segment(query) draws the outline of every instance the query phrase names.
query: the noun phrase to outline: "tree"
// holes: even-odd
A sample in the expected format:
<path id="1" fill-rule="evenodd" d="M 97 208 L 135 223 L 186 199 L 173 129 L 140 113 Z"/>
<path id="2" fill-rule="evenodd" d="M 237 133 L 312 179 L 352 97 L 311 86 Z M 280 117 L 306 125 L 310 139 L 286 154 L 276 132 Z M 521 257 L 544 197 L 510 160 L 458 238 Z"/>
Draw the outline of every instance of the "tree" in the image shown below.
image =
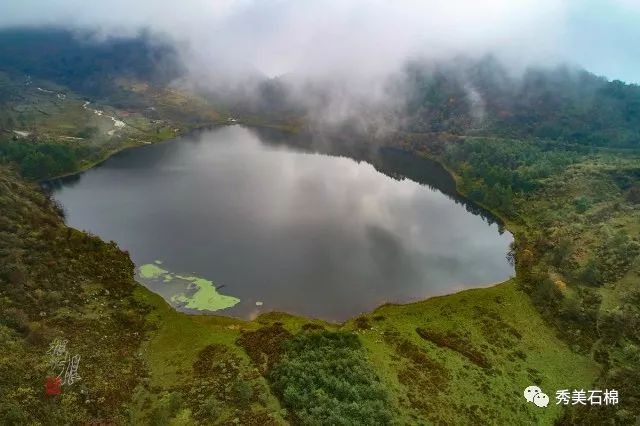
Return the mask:
<path id="1" fill-rule="evenodd" d="M 590 258 L 582 270 L 579 276 L 580 280 L 591 285 L 597 286 L 602 284 L 602 277 L 597 265 L 594 259 Z"/>
<path id="2" fill-rule="evenodd" d="M 635 185 L 631 188 L 630 188 L 626 195 L 627 200 L 634 204 L 640 204 L 640 185 Z"/>
<path id="3" fill-rule="evenodd" d="M 574 201 L 576 212 L 581 214 L 586 212 L 590 207 L 591 203 L 589 199 L 583 196 L 579 197 Z"/>

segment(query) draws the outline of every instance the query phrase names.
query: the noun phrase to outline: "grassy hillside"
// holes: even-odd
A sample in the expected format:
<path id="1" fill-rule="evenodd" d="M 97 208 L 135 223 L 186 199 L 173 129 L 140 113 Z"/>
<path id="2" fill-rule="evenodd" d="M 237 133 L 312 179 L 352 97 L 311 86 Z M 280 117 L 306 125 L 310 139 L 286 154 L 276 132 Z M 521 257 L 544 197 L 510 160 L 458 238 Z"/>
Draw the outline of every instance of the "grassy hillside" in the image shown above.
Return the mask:
<path id="1" fill-rule="evenodd" d="M 171 84 L 172 79 L 181 74 L 169 47 L 153 43 L 144 37 L 118 39 L 105 42 L 83 41 L 80 36 L 52 29 L 48 30 L 0 30 L 0 160 L 17 164 L 22 174 L 28 178 L 39 179 L 62 175 L 92 166 L 119 150 L 167 139 L 198 127 L 228 122 L 228 114 L 219 105 Z"/>
<path id="2" fill-rule="evenodd" d="M 117 80 L 118 90 L 108 99 L 94 98 L 47 80 L 39 80 L 6 72 L 0 68 L 0 157 L 7 162 L 17 162 L 25 176 L 38 179 L 67 173 L 89 167 L 120 150 L 171 138 L 197 127 L 226 122 L 227 116 L 208 102 L 194 95 L 168 87 L 157 87 L 148 82 L 124 79 Z M 128 102 L 122 102 L 119 97 L 126 97 Z"/>
<path id="3" fill-rule="evenodd" d="M 521 391 L 532 383 L 537 383 L 544 389 L 558 389 L 567 386 L 581 388 L 589 385 L 597 373 L 598 366 L 587 357 L 574 353 L 570 349 L 539 316 L 528 297 L 517 288 L 517 283 L 513 280 L 488 289 L 476 289 L 409 305 L 380 307 L 369 315 L 351 322 L 347 327 L 355 329 L 370 352 L 371 359 L 385 379 L 404 416 L 405 423 L 429 421 L 438 424 L 476 424 L 499 423 L 504 424 L 549 423 L 559 415 L 560 409 L 554 406 L 544 410 L 523 403 Z"/>
<path id="4" fill-rule="evenodd" d="M 599 408 L 573 407 L 565 413 L 562 422 L 595 424 L 609 422 L 624 424 L 633 423 L 640 415 L 640 377 L 636 368 L 640 344 L 637 325 L 640 319 L 639 292 L 638 284 L 640 243 L 638 231 L 640 216 L 638 193 L 640 186 L 640 153 L 632 150 L 589 149 L 559 141 L 468 138 L 434 149 L 428 144 L 412 144 L 412 149 L 440 158 L 456 174 L 459 189 L 472 199 L 504 217 L 515 236 L 515 243 L 510 254 L 516 264 L 518 288 L 526 292 L 547 323 L 554 326 L 558 334 L 575 352 L 587 355 L 602 365 L 602 371 L 592 389 L 616 388 L 625 396 L 620 405 Z"/>
<path id="5" fill-rule="evenodd" d="M 0 169 L 0 203 L 3 214 L 0 220 L 0 298 L 2 306 L 0 313 L 0 345 L 3 354 L 0 363 L 0 384 L 4 396 L 0 406 L 0 416 L 5 424 L 29 424 L 36 421 L 45 424 L 79 423 L 102 418 L 118 420 L 126 417 L 125 405 L 144 371 L 144 365 L 137 353 L 145 334 L 145 317 L 148 309 L 132 296 L 137 285 L 132 279 L 133 265 L 129 258 L 113 244 L 107 244 L 94 237 L 65 226 L 56 205 L 31 184 L 25 182 L 3 165 Z M 45 395 L 45 380 L 55 373 L 47 361 L 50 344 L 55 338 L 67 339 L 69 352 L 81 355 L 80 373 L 81 381 L 65 389 L 62 396 L 54 399 Z"/>

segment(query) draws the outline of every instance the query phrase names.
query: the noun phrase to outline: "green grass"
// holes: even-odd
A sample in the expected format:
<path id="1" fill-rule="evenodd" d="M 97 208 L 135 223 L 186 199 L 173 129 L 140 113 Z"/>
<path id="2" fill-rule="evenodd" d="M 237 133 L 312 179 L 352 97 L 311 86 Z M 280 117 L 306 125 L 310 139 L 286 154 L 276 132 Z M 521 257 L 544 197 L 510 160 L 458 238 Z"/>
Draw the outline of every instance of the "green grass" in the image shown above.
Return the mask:
<path id="1" fill-rule="evenodd" d="M 252 329 L 250 323 L 226 317 L 212 316 L 201 317 L 187 315 L 176 311 L 159 296 L 140 286 L 137 290 L 136 295 L 139 299 L 152 306 L 153 310 L 148 319 L 150 326 L 154 329 L 153 336 L 143 347 L 143 354 L 148 363 L 152 385 L 167 386 L 180 380 L 180 372 L 191 366 L 195 360 L 197 352 L 206 346 L 213 343 L 226 345 L 233 348 L 241 330 L 247 328 Z M 236 348 L 233 353 L 242 355 L 241 348 Z"/>
<path id="2" fill-rule="evenodd" d="M 366 316 L 372 328 L 358 331 L 370 353 L 372 364 L 386 366 L 378 369 L 395 393 L 408 421 L 428 419 L 435 422 L 455 423 L 473 420 L 484 423 L 519 424 L 530 423 L 547 424 L 560 414 L 559 408 L 551 405 L 545 410 L 525 403 L 521 393 L 525 387 L 535 383 L 547 391 L 552 400 L 556 389 L 588 387 L 599 373 L 599 366 L 587 356 L 576 354 L 563 342 L 556 337 L 554 329 L 542 320 L 527 295 L 516 289 L 516 283 L 512 280 L 490 288 L 469 290 L 408 305 L 385 305 Z M 463 338 L 468 348 L 473 348 L 486 356 L 490 366 L 484 369 L 458 351 L 435 344 L 420 337 L 416 331 L 418 327 L 436 331 L 444 335 L 451 333 Z M 430 380 L 428 371 L 418 368 L 416 375 L 398 379 L 398 373 L 417 364 L 409 357 L 399 356 L 392 346 L 401 346 L 406 341 L 418 348 L 441 370 L 436 375 L 442 376 L 440 380 Z M 353 321 L 346 326 L 358 328 Z M 405 395 L 412 395 L 413 401 Z"/>
<path id="3" fill-rule="evenodd" d="M 526 294 L 516 288 L 516 283 L 512 280 L 490 288 L 470 290 L 407 305 L 385 305 L 368 314 L 341 325 L 332 325 L 318 321 L 312 322 L 315 326 L 337 331 L 355 331 L 362 343 L 374 372 L 382 381 L 401 423 L 464 423 L 549 424 L 560 415 L 560 408 L 555 405 L 555 389 L 588 388 L 599 372 L 599 366 L 589 356 L 577 354 L 556 336 L 555 330 L 543 321 Z M 278 323 L 295 335 L 309 322 L 303 318 L 277 313 L 266 314 L 253 321 L 244 321 L 215 316 L 189 316 L 175 311 L 160 297 L 140 287 L 135 296 L 154 307 L 149 320 L 154 329 L 141 349 L 149 372 L 149 386 L 156 393 L 175 389 L 192 381 L 191 369 L 200 351 L 209 345 L 221 345 L 228 349 L 225 356 L 239 359 L 242 374 L 250 374 L 256 368 L 236 341 L 243 333 Z M 435 344 L 420 337 L 416 328 L 425 328 L 447 334 L 452 332 L 462 337 L 466 345 L 484 353 L 490 366 L 483 368 L 458 351 Z M 549 395 L 553 403 L 545 410 L 523 401 L 522 390 L 531 384 L 540 385 Z M 263 377 L 256 380 L 260 385 L 268 401 L 254 410 L 265 410 L 281 420 L 279 403 Z"/>
<path id="4" fill-rule="evenodd" d="M 149 392 L 153 395 L 169 391 L 182 390 L 193 385 L 193 367 L 201 351 L 211 345 L 227 348 L 218 362 L 232 361 L 241 374 L 250 377 L 252 385 L 260 390 L 261 400 L 251 405 L 251 409 L 245 414 L 270 413 L 275 423 L 282 423 L 278 401 L 268 390 L 265 379 L 257 374 L 244 351 L 235 343 L 243 330 L 255 330 L 259 324 L 218 316 L 191 316 L 175 311 L 159 296 L 140 286 L 135 294 L 137 299 L 154 307 L 148 319 L 149 325 L 153 330 L 149 338 L 141 348 L 141 352 L 149 373 L 148 384 Z M 231 403 L 223 404 L 221 418 L 232 417 L 236 414 Z M 136 417 L 144 417 L 143 413 L 137 413 Z"/>

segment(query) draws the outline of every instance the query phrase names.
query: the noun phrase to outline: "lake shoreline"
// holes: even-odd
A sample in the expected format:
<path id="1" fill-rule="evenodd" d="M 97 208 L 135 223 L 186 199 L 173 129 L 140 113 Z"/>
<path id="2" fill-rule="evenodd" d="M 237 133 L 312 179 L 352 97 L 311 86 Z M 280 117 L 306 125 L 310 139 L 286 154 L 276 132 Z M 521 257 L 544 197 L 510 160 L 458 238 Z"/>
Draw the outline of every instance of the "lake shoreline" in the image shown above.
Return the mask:
<path id="1" fill-rule="evenodd" d="M 48 182 L 58 180 L 75 176 L 94 168 L 97 167 L 112 157 L 122 152 L 132 149 L 158 144 L 167 143 L 200 131 L 211 129 L 218 127 L 231 126 L 239 123 L 213 123 L 188 129 L 184 132 L 166 139 L 161 139 L 153 141 L 148 141 L 139 143 L 125 144 L 104 154 L 94 161 L 90 161 L 75 170 L 56 176 L 46 178 L 36 182 L 39 184 L 44 184 Z"/>
<path id="2" fill-rule="evenodd" d="M 260 128 L 264 126 L 254 126 L 238 122 L 239 123 L 228 123 L 207 125 L 192 129 L 185 133 L 178 136 L 143 144 L 134 144 L 122 147 L 107 154 L 101 160 L 85 166 L 81 169 L 63 176 L 46 180 L 51 181 L 81 174 L 93 168 L 98 166 L 116 154 L 132 148 L 171 142 L 181 138 L 196 134 L 202 131 L 231 126 L 240 125 L 250 129 L 254 127 Z M 384 306 L 391 305 L 409 305 L 422 302 L 434 298 L 439 298 L 474 289 L 486 289 L 509 281 L 513 278 L 510 277 L 504 280 L 491 282 L 484 285 L 476 286 L 472 284 L 462 289 L 456 289 L 452 291 L 445 291 L 432 296 L 422 298 L 418 297 L 406 302 L 399 302 L 385 303 L 358 313 L 343 321 L 334 321 L 320 320 L 335 324 L 344 324 L 359 316 L 376 311 Z M 459 177 L 448 168 L 440 159 L 436 157 L 413 152 L 400 148 L 403 151 L 420 158 L 425 158 L 438 164 L 452 178 L 456 193 L 472 204 L 480 207 L 490 213 L 502 223 L 500 224 L 505 230 L 510 230 L 512 224 L 495 212 L 488 208 L 470 200 L 464 193 L 459 190 Z M 289 314 L 285 311 L 274 310 L 274 311 L 263 312 L 259 316 L 274 313 L 279 313 L 317 320 L 317 317 L 310 315 Z M 213 312 L 211 313 L 201 314 L 184 313 L 190 316 L 227 316 Z M 346 157 L 356 161 L 364 161 L 370 163 L 364 159 L 359 159 L 352 156 Z M 134 276 L 136 283 L 144 287 L 146 286 Z M 515 236 L 510 232 L 514 239 L 515 241 Z M 238 317 L 233 316 L 232 317 L 238 319 Z M 326 154 L 330 156 L 333 154 Z"/>

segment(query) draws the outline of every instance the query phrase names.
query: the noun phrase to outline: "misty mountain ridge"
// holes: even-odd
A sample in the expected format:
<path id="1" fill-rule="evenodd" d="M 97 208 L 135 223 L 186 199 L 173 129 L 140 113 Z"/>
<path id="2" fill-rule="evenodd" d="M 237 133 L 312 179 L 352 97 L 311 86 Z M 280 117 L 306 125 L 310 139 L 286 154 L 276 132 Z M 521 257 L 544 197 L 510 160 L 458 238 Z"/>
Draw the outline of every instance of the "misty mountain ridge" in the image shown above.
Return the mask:
<path id="1" fill-rule="evenodd" d="M 175 48 L 144 32 L 133 38 L 116 38 L 100 39 L 95 33 L 78 33 L 52 28 L 39 29 L 23 28 L 7 29 L 0 32 L 0 70 L 12 74 L 17 73 L 63 85 L 86 96 L 98 97 L 108 95 L 109 91 L 114 89 L 114 82 L 120 77 L 138 78 L 158 84 L 167 84 L 185 71 L 177 59 Z"/>
<path id="2" fill-rule="evenodd" d="M 407 104 L 408 122 L 407 129 L 414 132 L 435 131 L 450 131 L 462 133 L 497 134 L 504 136 L 523 137 L 529 136 L 552 139 L 561 139 L 584 144 L 620 146 L 637 146 L 640 140 L 640 87 L 617 81 L 610 82 L 583 69 L 560 66 L 552 69 L 538 68 L 529 68 L 521 76 L 513 77 L 505 66 L 490 56 L 477 61 L 460 60 L 434 66 L 426 72 L 423 66 L 410 66 L 407 72 L 410 90 Z"/>
<path id="3" fill-rule="evenodd" d="M 415 133 L 434 133 L 443 132 L 455 134 L 490 135 L 509 137 L 532 137 L 561 140 L 588 145 L 630 147 L 640 145 L 640 86 L 605 79 L 580 68 L 566 65 L 549 68 L 528 68 L 521 75 L 511 72 L 507 65 L 490 55 L 478 59 L 462 57 L 440 62 L 408 62 L 401 72 L 390 77 L 384 88 L 384 95 L 375 97 L 371 100 L 364 97 L 349 99 L 352 109 L 345 112 L 343 121 L 332 120 L 346 127 L 366 128 L 369 124 L 369 131 L 375 132 L 375 126 L 390 126 L 396 131 Z M 271 115 L 298 113 L 311 118 L 320 111 L 332 110 L 340 86 L 326 87 L 308 82 L 302 96 L 307 95 L 307 99 L 301 99 L 300 88 L 291 88 L 286 79 L 273 79 L 262 83 L 255 112 Z M 343 96 L 348 97 L 348 88 L 344 88 Z"/>
<path id="4" fill-rule="evenodd" d="M 330 76 L 325 79 L 308 79 L 294 73 L 275 78 L 266 78 L 252 69 L 243 74 L 247 84 L 225 85 L 225 76 L 211 76 L 212 84 L 200 77 L 196 81 L 181 61 L 177 47 L 144 33 L 137 37 L 86 41 L 75 33 L 54 29 L 13 29 L 0 32 L 0 71 L 15 75 L 24 74 L 65 86 L 84 96 L 108 101 L 114 91 L 123 89 L 116 84 L 121 77 L 163 87 L 172 86 L 195 92 L 215 101 L 239 116 L 261 116 L 271 120 L 292 121 L 312 130 L 327 127 L 335 130 L 349 129 L 372 134 L 393 132 L 470 134 L 558 139 L 587 145 L 633 147 L 640 145 L 640 86 L 611 81 L 575 67 L 529 68 L 520 74 L 511 72 L 508 65 L 489 55 L 479 58 L 461 57 L 440 61 L 410 61 L 398 72 L 372 84 L 365 82 L 355 89 L 353 82 Z M 131 93 L 118 97 L 119 108 L 138 108 L 142 106 Z"/>

